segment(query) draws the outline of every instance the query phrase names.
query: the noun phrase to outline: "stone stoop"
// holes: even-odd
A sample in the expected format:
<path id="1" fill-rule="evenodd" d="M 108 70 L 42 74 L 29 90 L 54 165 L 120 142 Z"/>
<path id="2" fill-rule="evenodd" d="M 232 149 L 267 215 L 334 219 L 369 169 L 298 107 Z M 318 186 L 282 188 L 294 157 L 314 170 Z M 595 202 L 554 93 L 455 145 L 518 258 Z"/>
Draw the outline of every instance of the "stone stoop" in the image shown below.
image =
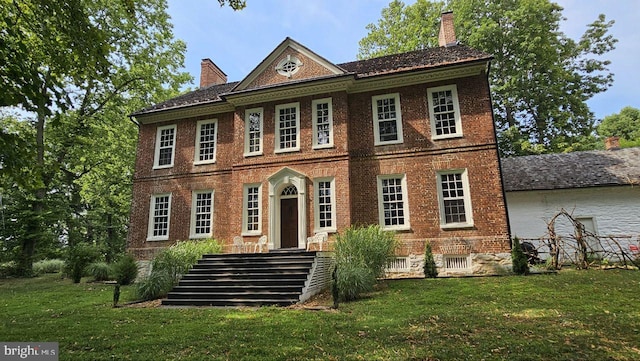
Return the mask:
<path id="1" fill-rule="evenodd" d="M 198 262 L 180 281 L 162 302 L 162 306 L 210 306 L 227 307 L 250 306 L 267 306 L 271 305 L 286 306 L 299 302 L 304 289 L 308 281 L 316 256 L 316 252 L 306 252 L 302 250 L 290 250 L 286 252 L 255 253 L 245 254 L 227 254 L 205 255 Z"/>

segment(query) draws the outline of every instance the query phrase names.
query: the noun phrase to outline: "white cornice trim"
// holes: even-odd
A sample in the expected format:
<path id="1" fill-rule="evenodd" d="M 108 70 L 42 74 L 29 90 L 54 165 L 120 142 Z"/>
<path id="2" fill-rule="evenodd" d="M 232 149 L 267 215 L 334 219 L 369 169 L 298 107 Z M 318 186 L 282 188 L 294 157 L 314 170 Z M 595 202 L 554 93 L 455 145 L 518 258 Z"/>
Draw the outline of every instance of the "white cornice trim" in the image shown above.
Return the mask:
<path id="1" fill-rule="evenodd" d="M 332 92 L 339 91 L 347 91 L 352 85 L 354 81 L 353 77 L 341 77 L 337 79 L 334 78 L 327 81 L 302 83 L 293 85 L 291 84 L 265 89 L 252 91 L 244 93 L 230 94 L 224 94 L 223 97 L 230 103 L 235 106 L 239 106 L 255 104 L 271 101 L 275 101 Z"/>
<path id="2" fill-rule="evenodd" d="M 154 113 L 145 114 L 136 116 L 137 121 L 142 124 L 159 123 L 157 122 L 171 121 L 200 116 L 217 114 L 231 112 L 235 112 L 235 106 L 227 102 L 217 102 L 212 104 L 198 105 L 190 106 L 186 105 L 182 107 L 170 110 L 160 110 Z"/>
<path id="3" fill-rule="evenodd" d="M 448 67 L 440 69 L 423 71 L 415 71 L 398 74 L 373 76 L 368 78 L 362 78 L 355 81 L 352 87 L 348 89 L 348 93 L 355 93 L 386 89 L 419 84 L 466 77 L 478 75 L 486 71 L 487 65 L 485 62 L 473 65 L 462 65 L 455 67 Z"/>

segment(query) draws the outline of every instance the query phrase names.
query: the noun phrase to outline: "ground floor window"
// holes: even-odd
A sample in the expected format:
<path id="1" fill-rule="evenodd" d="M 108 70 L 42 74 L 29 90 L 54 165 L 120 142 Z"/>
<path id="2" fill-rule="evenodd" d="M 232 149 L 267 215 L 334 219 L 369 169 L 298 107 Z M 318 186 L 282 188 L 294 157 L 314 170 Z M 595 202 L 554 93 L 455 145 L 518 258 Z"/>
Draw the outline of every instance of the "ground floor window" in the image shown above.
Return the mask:
<path id="1" fill-rule="evenodd" d="M 378 176 L 378 199 L 379 221 L 384 229 L 395 230 L 405 230 L 410 228 L 406 178 L 404 174 L 400 175 L 384 175 Z"/>
<path id="2" fill-rule="evenodd" d="M 252 235 L 256 235 L 261 233 L 261 185 L 257 184 L 244 185 L 243 198 L 243 234 Z"/>
<path id="3" fill-rule="evenodd" d="M 466 170 L 452 170 L 439 172 L 438 177 L 438 186 L 441 226 L 444 227 L 467 227 L 473 225 L 468 179 Z"/>
<path id="4" fill-rule="evenodd" d="M 169 233 L 170 218 L 171 198 L 171 193 L 167 194 L 158 194 L 151 197 L 150 215 L 148 236 L 148 240 L 164 240 L 168 239 Z"/>
<path id="5" fill-rule="evenodd" d="M 335 178 L 322 178 L 314 180 L 314 228 L 315 232 L 323 231 L 332 232 L 336 232 L 335 183 Z"/>
<path id="6" fill-rule="evenodd" d="M 213 190 L 206 190 L 204 191 L 194 191 L 192 197 L 192 208 L 190 238 L 206 238 L 212 236 L 213 197 Z"/>

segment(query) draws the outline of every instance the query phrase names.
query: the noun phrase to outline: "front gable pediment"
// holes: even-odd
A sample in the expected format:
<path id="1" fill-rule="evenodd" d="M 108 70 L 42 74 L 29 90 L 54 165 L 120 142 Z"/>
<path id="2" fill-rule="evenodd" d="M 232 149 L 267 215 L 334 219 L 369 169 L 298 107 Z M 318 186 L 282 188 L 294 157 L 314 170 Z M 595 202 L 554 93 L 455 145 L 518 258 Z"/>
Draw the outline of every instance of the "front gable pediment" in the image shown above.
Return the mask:
<path id="1" fill-rule="evenodd" d="M 292 82 L 296 82 L 345 74 L 345 70 L 339 67 L 302 45 L 288 37 L 277 47 L 252 71 L 232 90 L 235 91 L 242 91 Z"/>

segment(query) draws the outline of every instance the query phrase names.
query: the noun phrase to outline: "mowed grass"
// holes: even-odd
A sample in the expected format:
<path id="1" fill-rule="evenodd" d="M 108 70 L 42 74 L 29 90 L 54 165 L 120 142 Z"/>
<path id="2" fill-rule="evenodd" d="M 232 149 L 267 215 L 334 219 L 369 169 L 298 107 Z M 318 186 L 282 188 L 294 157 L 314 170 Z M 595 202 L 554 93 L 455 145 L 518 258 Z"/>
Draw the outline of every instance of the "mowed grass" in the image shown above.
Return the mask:
<path id="1" fill-rule="evenodd" d="M 367 299 L 340 305 L 339 311 L 314 311 L 285 308 L 231 309 L 199 308 L 111 308 L 113 286 L 87 283 L 75 284 L 51 275 L 31 280 L 0 280 L 0 341 L 56 341 L 60 343 L 61 360 L 640 360 L 640 271 L 609 270 L 605 271 L 563 271 L 556 275 L 387 281 Z M 132 288 L 123 287 L 122 301 L 132 300 Z"/>

